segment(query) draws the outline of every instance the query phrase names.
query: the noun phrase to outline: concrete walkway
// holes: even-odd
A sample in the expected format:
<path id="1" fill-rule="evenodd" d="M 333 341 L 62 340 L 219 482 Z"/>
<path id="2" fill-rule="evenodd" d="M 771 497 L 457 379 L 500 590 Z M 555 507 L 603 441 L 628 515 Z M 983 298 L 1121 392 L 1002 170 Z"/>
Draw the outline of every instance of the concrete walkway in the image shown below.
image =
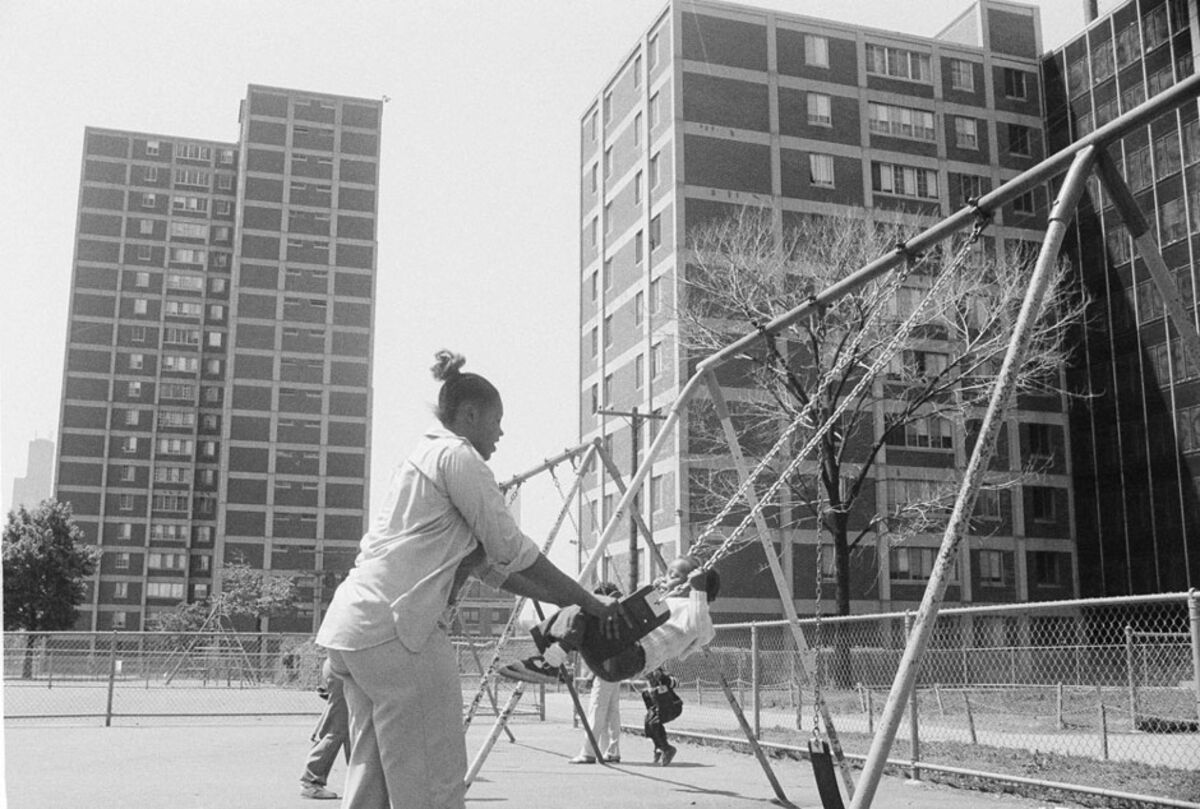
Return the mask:
<path id="1" fill-rule="evenodd" d="M 298 781 L 312 724 L 309 719 L 267 718 L 132 724 L 105 728 L 94 722 L 65 725 L 6 722 L 4 737 L 8 806 L 14 809 L 162 809 L 269 809 L 338 806 L 338 802 L 301 800 Z M 565 714 L 543 722 L 523 717 L 511 724 L 516 743 L 501 737 L 467 796 L 468 808 L 558 809 L 635 807 L 717 809 L 779 805 L 758 763 L 751 755 L 682 742 L 675 762 L 667 769 L 650 763 L 652 745 L 638 734 L 623 736 L 622 763 L 615 765 L 569 765 L 566 760 L 579 749 L 580 735 Z M 1049 804 L 1003 796 L 906 783 L 889 777 L 880 785 L 874 808 L 925 807 L 937 809 L 1031 809 Z M 820 807 L 808 763 L 773 759 L 773 767 L 790 801 L 798 807 Z M 473 757 L 491 726 L 490 717 L 480 716 L 468 735 L 468 757 Z M 345 766 L 339 761 L 330 785 L 340 793 Z"/>

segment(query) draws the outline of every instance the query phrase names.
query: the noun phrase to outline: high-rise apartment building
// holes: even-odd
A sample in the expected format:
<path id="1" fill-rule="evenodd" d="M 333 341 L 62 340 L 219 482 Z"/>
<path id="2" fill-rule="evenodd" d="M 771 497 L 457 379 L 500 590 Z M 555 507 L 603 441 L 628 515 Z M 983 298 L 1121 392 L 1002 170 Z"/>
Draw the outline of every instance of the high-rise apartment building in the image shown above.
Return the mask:
<path id="1" fill-rule="evenodd" d="M 689 372 L 672 311 L 680 296 L 688 233 L 698 224 L 734 214 L 743 206 L 770 207 L 785 227 L 792 218 L 836 212 L 885 216 L 902 209 L 932 224 L 977 195 L 1033 166 L 1045 156 L 1040 75 L 1040 25 L 1036 8 L 997 0 L 979 0 L 932 39 L 726 3 L 704 1 L 668 4 L 598 93 L 581 119 L 580 434 L 584 440 L 602 436 L 623 469 L 633 450 L 629 419 L 609 412 L 659 413 L 674 401 Z M 993 532 L 968 538 L 946 598 L 978 603 L 1067 597 L 1077 590 L 1065 403 L 1023 402 L 1007 414 L 997 462 L 1014 473 L 1035 457 L 1044 475 L 994 499 Z M 688 460 L 692 431 L 685 413 L 652 470 L 641 505 L 667 558 L 686 550 L 700 529 L 692 479 L 703 464 Z M 860 612 L 903 607 L 920 600 L 941 533 L 919 536 L 895 548 L 880 535 L 853 562 L 851 608 Z M 969 454 L 967 438 L 957 426 L 943 441 L 888 444 L 875 468 L 874 499 L 882 508 L 903 497 L 907 487 L 934 478 L 953 479 Z M 759 547 L 750 547 L 724 559 L 721 610 L 726 618 L 779 615 L 778 599 Z M 1040 240 L 1048 200 L 1038 190 L 1003 208 L 988 231 L 984 249 L 999 255 Z M 815 531 L 784 527 L 774 539 L 796 598 L 809 605 L 817 587 Z M 605 522 L 620 494 L 593 480 L 588 496 L 598 506 L 584 514 L 583 531 L 592 533 Z M 624 542 L 612 542 L 603 575 L 625 582 L 629 565 Z M 648 446 L 658 423 L 641 421 L 640 446 Z M 644 551 L 638 563 L 640 581 L 649 578 Z"/>
<path id="2" fill-rule="evenodd" d="M 1077 213 L 1068 252 L 1092 298 L 1088 329 L 1081 335 L 1079 361 L 1070 374 L 1071 388 L 1085 395 L 1072 400 L 1070 421 L 1081 595 L 1094 596 L 1177 591 L 1200 585 L 1200 549 L 1193 540 L 1200 528 L 1200 369 L 1185 360 L 1178 333 L 1164 317 L 1164 303 L 1111 200 L 1094 179 Z M 1195 0 L 1130 0 L 1088 25 L 1085 31 L 1045 56 L 1042 64 L 1049 147 L 1054 152 L 1193 73 L 1200 34 Z M 1200 121 L 1194 100 L 1127 135 L 1109 151 L 1147 220 L 1177 285 L 1176 293 L 1189 318 L 1196 312 L 1196 267 L 1200 246 Z"/>
<path id="3" fill-rule="evenodd" d="M 10 508 L 21 506 L 32 508 L 42 500 L 51 497 L 53 484 L 55 444 L 48 439 L 36 438 L 28 444 L 26 475 L 14 478 L 12 497 Z"/>
<path id="4" fill-rule="evenodd" d="M 292 616 L 270 619 L 271 629 L 311 631 L 341 574 L 350 567 L 362 532 L 367 498 L 379 144 L 382 105 L 379 101 L 251 85 L 241 105 L 239 139 L 227 142 L 88 128 L 85 138 L 61 415 L 56 497 L 72 504 L 77 521 L 104 552 L 82 609 L 82 629 L 142 629 L 152 613 L 206 597 L 220 586 L 219 569 L 233 561 L 297 579 L 302 607 Z"/>

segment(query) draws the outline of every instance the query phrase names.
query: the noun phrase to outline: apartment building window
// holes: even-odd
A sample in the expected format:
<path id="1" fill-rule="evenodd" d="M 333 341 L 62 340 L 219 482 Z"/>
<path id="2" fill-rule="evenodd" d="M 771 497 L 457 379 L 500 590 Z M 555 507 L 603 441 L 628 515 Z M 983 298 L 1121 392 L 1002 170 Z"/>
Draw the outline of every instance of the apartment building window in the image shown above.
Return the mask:
<path id="1" fill-rule="evenodd" d="M 124 421 L 126 426 L 138 426 L 140 419 L 140 411 L 135 409 L 125 411 Z"/>
<path id="2" fill-rule="evenodd" d="M 656 153 L 650 157 L 648 168 L 649 174 L 649 187 L 652 189 L 657 188 L 659 181 L 659 163 L 660 153 Z"/>
<path id="3" fill-rule="evenodd" d="M 141 219 L 139 222 L 139 235 L 153 235 L 154 229 L 154 220 L 148 219 Z"/>
<path id="4" fill-rule="evenodd" d="M 1127 112 L 1145 101 L 1145 89 L 1143 83 L 1139 81 L 1138 82 L 1122 90 L 1120 98 L 1122 112 Z"/>
<path id="5" fill-rule="evenodd" d="M 640 265 L 644 257 L 644 236 L 642 230 L 638 230 L 635 235 L 634 240 L 634 258 L 635 264 Z"/>
<path id="6" fill-rule="evenodd" d="M 1011 586 L 1013 580 L 1012 557 L 1011 553 L 995 550 L 980 550 L 978 554 L 979 571 L 978 571 L 980 584 L 986 586 Z"/>
<path id="7" fill-rule="evenodd" d="M 598 243 L 598 217 L 594 216 L 589 223 L 590 241 L 590 246 L 594 248 Z"/>
<path id="8" fill-rule="evenodd" d="M 598 280 L 599 272 L 595 270 L 591 273 L 589 283 L 590 295 L 590 299 L 594 304 L 598 299 Z"/>
<path id="9" fill-rule="evenodd" d="M 158 156 L 160 151 L 160 141 L 156 140 L 149 140 L 146 144 L 146 154 L 149 156 Z"/>
<path id="10" fill-rule="evenodd" d="M 589 132 L 591 141 L 596 142 L 598 135 L 598 112 L 593 111 L 589 119 Z"/>
<path id="11" fill-rule="evenodd" d="M 832 126 L 831 97 L 825 94 L 810 92 L 806 94 L 807 114 L 807 120 L 810 125 L 823 126 Z"/>
<path id="12" fill-rule="evenodd" d="M 233 189 L 233 176 L 226 174 L 219 174 L 217 177 L 217 185 L 219 190 L 228 191 Z"/>
<path id="13" fill-rule="evenodd" d="M 1009 151 L 1011 155 L 1028 157 L 1032 155 L 1031 146 L 1031 133 L 1029 127 L 1022 125 L 1009 123 L 1007 126 L 1008 130 Z"/>
<path id="14" fill-rule="evenodd" d="M 141 204 L 143 208 L 154 208 L 156 205 L 156 194 L 152 193 L 141 193 Z"/>
<path id="15" fill-rule="evenodd" d="M 881 45 L 867 44 L 866 49 L 867 72 L 890 77 L 922 82 L 931 82 L 930 58 L 928 54 Z"/>
<path id="16" fill-rule="evenodd" d="M 1036 522 L 1055 522 L 1057 518 L 1055 491 L 1052 487 L 1036 486 L 1029 486 L 1030 518 Z"/>
<path id="17" fill-rule="evenodd" d="M 981 489 L 978 493 L 975 506 L 975 518 L 998 521 L 1003 519 L 1000 491 L 993 489 Z"/>
<path id="18" fill-rule="evenodd" d="M 196 413 L 193 411 L 177 410 L 160 410 L 158 414 L 158 423 L 160 428 L 176 429 L 185 428 L 191 428 L 195 427 L 196 421 Z"/>
<path id="19" fill-rule="evenodd" d="M 1160 227 L 1160 240 L 1165 244 L 1187 238 L 1187 221 L 1184 201 L 1181 197 L 1164 203 L 1159 209 Z"/>
<path id="20" fill-rule="evenodd" d="M 1028 556 L 1033 575 L 1034 584 L 1040 586 L 1059 586 L 1067 584 L 1069 575 L 1066 562 L 1069 557 L 1065 554 L 1055 552 L 1037 551 L 1031 551 Z"/>
<path id="21" fill-rule="evenodd" d="M 136 480 L 136 467 L 131 465 L 123 465 L 121 468 L 121 481 L 126 482 L 132 482 Z M 129 525 L 127 524 L 122 524 L 122 526 Z M 135 413 L 137 411 L 129 411 Z"/>
<path id="22" fill-rule="evenodd" d="M 810 180 L 811 185 L 831 188 L 835 186 L 834 163 L 833 156 L 824 154 L 809 154 Z"/>
<path id="23" fill-rule="evenodd" d="M 212 542 L 213 530 L 211 526 L 201 526 L 196 529 L 196 542 L 199 544 L 209 544 Z"/>
<path id="24" fill-rule="evenodd" d="M 908 447 L 935 449 L 950 449 L 954 448 L 952 425 L 948 419 L 937 416 L 928 416 L 912 419 L 905 423 L 903 431 L 904 445 Z"/>
<path id="25" fill-rule="evenodd" d="M 659 314 L 661 307 L 661 277 L 652 279 L 649 286 L 649 312 L 652 314 Z"/>
<path id="26" fill-rule="evenodd" d="M 153 248 L 149 245 L 138 245 L 137 250 L 137 259 L 140 261 L 147 262 L 152 260 L 153 256 Z"/>
<path id="27" fill-rule="evenodd" d="M 128 366 L 129 370 L 134 371 L 142 370 L 144 367 L 144 359 L 145 355 L 141 353 L 132 353 L 128 355 Z"/>
<path id="28" fill-rule="evenodd" d="M 872 187 L 875 192 L 936 200 L 938 196 L 937 171 L 933 170 L 872 161 Z"/>
<path id="29" fill-rule="evenodd" d="M 1039 423 L 1031 423 L 1027 425 L 1029 440 L 1029 449 L 1031 457 L 1044 458 L 1052 458 L 1054 454 L 1054 431 L 1050 425 Z"/>
<path id="30" fill-rule="evenodd" d="M 1004 93 L 1007 98 L 1022 99 L 1027 99 L 1027 74 L 1023 71 L 1011 68 L 1003 68 L 1003 77 Z M 1096 65 L 1093 61 L 1093 69 Z M 1111 60 L 1109 66 L 1111 70 Z"/>
<path id="31" fill-rule="evenodd" d="M 952 89 L 964 91 L 973 92 L 975 88 L 973 63 L 969 61 L 960 59 L 950 59 L 950 69 L 951 85 Z"/>
<path id="32" fill-rule="evenodd" d="M 593 164 L 590 169 L 591 185 L 591 189 L 592 193 L 596 193 L 598 190 L 598 164 Z"/>
<path id="33" fill-rule="evenodd" d="M 191 196 L 180 196 L 179 195 L 171 197 L 171 206 L 174 211 L 193 213 L 207 213 L 209 208 L 208 202 L 207 198 Z"/>
<path id="34" fill-rule="evenodd" d="M 642 125 L 643 117 L 643 113 L 639 111 L 635 115 L 633 130 L 633 142 L 635 147 L 640 146 Z"/>
<path id="35" fill-rule="evenodd" d="M 610 202 L 605 204 L 604 209 L 604 233 L 606 237 L 610 236 L 612 231 L 612 203 Z"/>
<path id="36" fill-rule="evenodd" d="M 146 315 L 148 312 L 148 300 L 144 298 L 135 298 L 133 302 L 133 310 L 135 315 Z"/>
<path id="37" fill-rule="evenodd" d="M 661 101 L 659 93 L 654 93 L 649 100 L 649 112 L 650 118 L 649 123 L 651 130 L 658 126 L 661 120 Z"/>
<path id="38" fill-rule="evenodd" d="M 643 291 L 639 290 L 635 295 L 634 304 L 634 324 L 639 326 L 643 323 L 644 319 L 645 296 Z"/>
<path id="39" fill-rule="evenodd" d="M 872 102 L 868 104 L 869 128 L 873 133 L 896 137 L 932 142 L 936 140 L 936 131 L 934 125 L 934 116 L 931 111 Z"/>
<path id="40" fill-rule="evenodd" d="M 611 347 L 613 344 L 613 329 L 612 324 L 613 316 L 609 315 L 604 318 L 603 324 L 604 326 L 604 345 L 606 349 Z"/>
<path id="41" fill-rule="evenodd" d="M 938 548 L 926 548 L 905 547 L 889 549 L 889 578 L 893 581 L 924 581 L 929 579 L 937 556 Z M 949 577 L 950 581 L 957 581 L 957 570 L 952 566 Z"/>
<path id="42" fill-rule="evenodd" d="M 184 248 L 172 248 L 170 254 L 170 261 L 175 263 L 204 264 L 207 262 L 207 252 L 203 250 Z"/>
<path id="43" fill-rule="evenodd" d="M 139 288 L 148 288 L 150 283 L 150 274 L 144 271 L 140 271 L 135 274 L 135 286 Z"/>
<path id="44" fill-rule="evenodd" d="M 1167 42 L 1169 35 L 1166 4 L 1162 4 L 1146 15 L 1143 19 L 1143 34 L 1145 45 L 1145 51 L 1150 51 Z"/>
<path id="45" fill-rule="evenodd" d="M 635 389 L 639 390 L 643 388 L 644 367 L 645 363 L 643 354 L 639 353 L 635 358 L 634 378 L 634 383 Z"/>
<path id="46" fill-rule="evenodd" d="M 663 369 L 663 364 L 662 343 L 658 342 L 651 346 L 650 357 L 650 375 L 652 379 L 658 379 Z"/>
<path id="47" fill-rule="evenodd" d="M 827 37 L 811 34 L 804 34 L 804 47 L 805 63 L 810 66 L 825 68 L 829 68 L 828 45 Z"/>
<path id="48" fill-rule="evenodd" d="M 1106 234 L 1105 242 L 1112 265 L 1118 265 L 1128 262 L 1133 258 L 1127 231 L 1123 225 L 1114 225 L 1109 228 Z"/>
<path id="49" fill-rule="evenodd" d="M 641 204 L 642 198 L 642 192 L 643 172 L 640 170 L 635 174 L 633 190 L 633 204 L 636 206 Z"/>
<path id="50" fill-rule="evenodd" d="M 611 123 L 612 113 L 612 93 L 606 93 L 603 98 L 602 106 L 603 110 L 603 120 L 606 127 Z"/>
<path id="51" fill-rule="evenodd" d="M 642 63 L 642 58 L 640 54 L 635 57 L 632 71 L 633 85 L 635 89 L 640 87 L 641 83 Z"/>
<path id="52" fill-rule="evenodd" d="M 230 215 L 232 208 L 232 203 L 228 200 L 217 200 L 215 203 L 215 213 L 219 215 Z"/>
<path id="53" fill-rule="evenodd" d="M 209 172 L 197 169 L 183 168 L 176 168 L 173 175 L 174 184 L 179 185 L 208 188 L 210 186 L 211 176 Z"/>
<path id="54" fill-rule="evenodd" d="M 216 321 L 220 321 L 224 319 L 225 315 L 225 308 L 223 305 L 215 304 L 211 304 L 208 308 L 208 313 L 209 319 Z"/>
<path id="55" fill-rule="evenodd" d="M 954 119 L 956 146 L 961 149 L 970 149 L 974 150 L 978 148 L 978 121 L 973 118 L 957 116 Z"/>
<path id="56" fill-rule="evenodd" d="M 129 586 L 128 582 L 115 582 L 113 589 L 113 598 L 117 600 L 126 600 L 129 596 Z"/>
<path id="57" fill-rule="evenodd" d="M 131 494 L 120 494 L 118 500 L 118 506 L 120 511 L 132 511 L 134 507 L 134 496 Z"/>
<path id="58" fill-rule="evenodd" d="M 221 388 L 213 386 L 206 386 L 202 388 L 202 393 L 204 401 L 210 403 L 219 403 L 221 400 Z"/>
<path id="59" fill-rule="evenodd" d="M 590 389 L 591 407 L 591 413 L 596 414 L 599 409 L 599 393 L 597 384 L 592 384 Z"/>
<path id="60" fill-rule="evenodd" d="M 211 147 L 203 146 L 191 143 L 187 143 L 180 146 L 176 156 L 181 159 L 198 160 L 211 161 L 212 153 Z"/>
<path id="61" fill-rule="evenodd" d="M 188 455 L 192 454 L 194 444 L 192 440 L 188 439 L 170 438 L 160 438 L 157 442 L 157 450 L 159 454 L 170 455 Z"/>
<path id="62" fill-rule="evenodd" d="M 661 243 L 661 214 L 654 216 L 651 220 L 649 230 L 649 246 L 652 253 Z"/>
<path id="63" fill-rule="evenodd" d="M 186 512 L 188 509 L 188 499 L 187 495 L 181 494 L 172 494 L 161 493 L 153 495 L 152 502 L 152 509 L 155 511 Z M 153 559 L 150 566 L 154 566 Z M 152 559 L 155 554 L 151 554 Z"/>
<path id="64" fill-rule="evenodd" d="M 142 393 L 142 383 L 139 381 L 131 381 L 127 383 L 127 397 L 133 399 L 140 398 Z"/>
<path id="65" fill-rule="evenodd" d="M 1035 207 L 1034 194 L 1032 190 L 1019 196 L 1013 200 L 1013 210 L 1015 213 L 1027 215 L 1034 213 Z"/>
<path id="66" fill-rule="evenodd" d="M 122 439 L 122 451 L 127 454 L 137 453 L 138 444 L 138 436 L 127 436 Z"/>
<path id="67" fill-rule="evenodd" d="M 1180 170 L 1182 166 L 1181 155 L 1178 138 L 1174 129 L 1155 139 L 1153 144 L 1155 176 L 1161 179 Z"/>
<path id="68" fill-rule="evenodd" d="M 607 292 L 613 289 L 614 283 L 613 262 L 612 258 L 609 258 L 604 261 L 603 266 L 604 287 Z"/>
<path id="69" fill-rule="evenodd" d="M 156 466 L 154 469 L 154 481 L 157 483 L 167 483 L 182 484 L 188 482 L 188 467 L 176 466 Z"/>
<path id="70" fill-rule="evenodd" d="M 590 340 L 591 356 L 594 358 L 598 356 L 599 346 L 599 327 L 592 327 L 590 334 Z"/>
<path id="71" fill-rule="evenodd" d="M 208 226 L 206 225 L 189 222 L 176 221 L 171 223 L 170 228 L 170 235 L 174 237 L 206 240 L 208 236 Z"/>
<path id="72" fill-rule="evenodd" d="M 649 39 L 647 45 L 647 62 L 649 69 L 653 69 L 657 66 L 659 55 L 659 39 L 658 34 L 654 34 Z"/>
<path id="73" fill-rule="evenodd" d="M 110 613 L 111 617 L 111 628 L 115 630 L 122 630 L 127 627 L 128 619 L 128 613 L 125 611 L 114 611 Z"/>
<path id="74" fill-rule="evenodd" d="M 183 600 L 184 596 L 184 583 L 179 583 L 149 582 L 146 586 L 146 592 L 147 598 Z"/>
<path id="75" fill-rule="evenodd" d="M 609 374 L 604 377 L 603 386 L 603 396 L 602 401 L 605 406 L 611 405 L 613 401 L 612 392 L 612 387 L 613 375 Z"/>

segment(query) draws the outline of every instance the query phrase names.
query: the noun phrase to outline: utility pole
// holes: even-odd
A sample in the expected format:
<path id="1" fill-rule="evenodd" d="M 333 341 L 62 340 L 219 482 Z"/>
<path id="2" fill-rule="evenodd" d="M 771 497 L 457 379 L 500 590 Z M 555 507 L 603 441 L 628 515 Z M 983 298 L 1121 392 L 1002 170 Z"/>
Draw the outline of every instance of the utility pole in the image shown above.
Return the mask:
<path id="1" fill-rule="evenodd" d="M 639 438 L 642 421 L 653 419 L 666 419 L 663 415 L 655 413 L 644 414 L 639 412 L 637 405 L 627 412 L 600 408 L 597 412 L 602 415 L 628 417 L 631 425 L 631 454 L 630 481 L 636 473 L 639 465 Z M 638 527 L 634 514 L 640 513 L 640 493 L 635 493 L 631 504 L 629 550 L 629 572 L 628 593 L 637 589 L 639 577 L 638 548 Z M 652 516 L 646 523 L 652 529 Z"/>

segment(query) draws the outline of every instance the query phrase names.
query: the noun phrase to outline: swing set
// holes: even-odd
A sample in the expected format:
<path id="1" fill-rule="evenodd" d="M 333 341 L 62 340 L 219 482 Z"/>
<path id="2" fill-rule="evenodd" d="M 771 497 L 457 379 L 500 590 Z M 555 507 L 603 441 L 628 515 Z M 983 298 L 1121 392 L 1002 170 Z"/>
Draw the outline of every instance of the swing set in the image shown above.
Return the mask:
<path id="1" fill-rule="evenodd" d="M 715 407 L 740 485 L 688 550 L 708 569 L 746 544 L 742 538 L 753 525 L 777 588 L 806 683 L 811 685 L 815 694 L 809 755 L 823 809 L 843 809 L 842 788 L 850 799 L 850 809 L 870 807 L 941 604 L 958 549 L 994 450 L 1003 414 L 1009 404 L 1071 219 L 1089 176 L 1094 170 L 1128 231 L 1165 304 L 1165 311 L 1190 360 L 1200 364 L 1200 337 L 1161 254 L 1152 230 L 1106 148 L 1134 129 L 1200 95 L 1200 76 L 1192 76 L 1098 129 L 979 198 L 787 312 L 705 358 L 681 389 L 644 457 L 626 486 L 598 440 L 574 449 L 560 460 L 581 458 L 575 479 L 543 550 L 547 550 L 567 516 L 589 464 L 599 457 L 622 493 L 577 580 L 591 581 L 607 546 L 630 513 L 658 565 L 665 566 L 633 502 L 686 406 L 704 388 Z M 865 386 L 870 385 L 920 324 L 923 311 L 955 274 L 999 207 L 1034 188 L 1054 181 L 1058 192 L 1048 218 L 1046 232 L 973 449 L 956 496 L 927 586 L 856 787 L 822 694 L 817 657 L 810 653 L 784 572 L 762 512 L 776 497 L 780 488 L 819 449 L 821 439 Z M 821 397 L 814 395 L 752 470 L 747 463 L 714 370 L 758 341 L 767 340 L 769 348 L 785 327 L 819 314 L 835 301 L 890 273 L 889 284 L 898 287 L 936 245 L 967 227 L 971 230 L 947 268 L 941 271 L 928 292 L 830 416 L 814 427 L 812 404 Z M 789 803 L 723 674 L 721 686 L 741 728 L 780 802 Z M 521 682 L 497 717 L 495 727 L 467 773 L 467 785 L 474 779 L 524 691 Z M 801 428 L 812 433 L 761 495 L 755 484 Z M 496 670 L 500 648 L 510 634 L 521 605 L 519 600 L 465 719 L 469 725 Z M 744 505 L 749 510 L 730 534 L 720 538 L 718 528 L 734 508 Z M 818 535 L 815 614 L 818 639 L 821 614 L 820 540 Z M 573 687 L 568 686 L 593 748 L 596 744 Z M 822 385 L 845 368 L 835 367 Z M 840 362 L 847 362 L 853 351 L 844 351 Z M 534 473 L 556 465 L 548 461 Z"/>

